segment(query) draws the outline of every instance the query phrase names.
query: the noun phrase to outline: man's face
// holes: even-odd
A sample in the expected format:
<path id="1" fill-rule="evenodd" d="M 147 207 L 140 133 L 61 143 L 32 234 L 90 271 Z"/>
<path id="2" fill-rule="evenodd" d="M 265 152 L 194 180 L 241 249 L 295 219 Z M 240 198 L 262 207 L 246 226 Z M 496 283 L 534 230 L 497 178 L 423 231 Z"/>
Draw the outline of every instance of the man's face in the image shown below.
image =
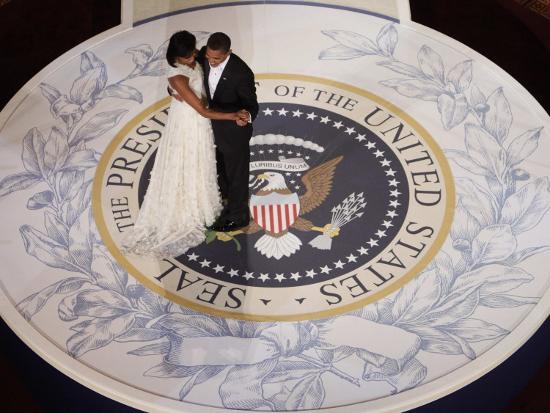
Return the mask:
<path id="1" fill-rule="evenodd" d="M 208 61 L 211 67 L 216 67 L 222 63 L 231 53 L 231 50 L 230 50 L 226 52 L 219 50 L 213 50 L 207 47 L 206 52 L 206 58 Z"/>

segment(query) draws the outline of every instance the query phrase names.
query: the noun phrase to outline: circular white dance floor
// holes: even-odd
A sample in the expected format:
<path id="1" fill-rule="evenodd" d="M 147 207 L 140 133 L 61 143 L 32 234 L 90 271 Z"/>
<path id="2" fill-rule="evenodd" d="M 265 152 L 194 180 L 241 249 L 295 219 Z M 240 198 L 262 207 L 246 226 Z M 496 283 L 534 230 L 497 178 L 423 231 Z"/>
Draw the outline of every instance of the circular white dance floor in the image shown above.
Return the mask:
<path id="1" fill-rule="evenodd" d="M 188 9 L 151 19 L 92 45 L 76 56 L 70 52 L 56 68 L 33 79 L 34 87 L 19 93 L 1 113 L 0 231 L 2 235 L 1 314 L 13 330 L 48 362 L 86 386 L 126 404 L 149 411 L 213 412 L 226 409 L 281 411 L 324 409 L 337 412 L 399 411 L 426 403 L 460 388 L 495 367 L 529 338 L 550 312 L 548 276 L 550 207 L 548 115 L 516 81 L 483 57 L 455 41 L 419 25 L 353 9 L 301 3 L 247 4 Z M 135 221 L 167 114 L 165 47 L 170 34 L 182 28 L 194 32 L 201 47 L 210 33 L 223 30 L 233 39 L 232 49 L 255 71 L 260 109 L 250 146 L 250 207 L 254 222 L 246 229 L 229 233 L 207 232 L 207 242 L 174 259 L 159 261 L 123 254 L 119 248 L 121 236 Z M 289 190 L 283 195 L 259 193 L 266 181 L 279 181 Z"/>

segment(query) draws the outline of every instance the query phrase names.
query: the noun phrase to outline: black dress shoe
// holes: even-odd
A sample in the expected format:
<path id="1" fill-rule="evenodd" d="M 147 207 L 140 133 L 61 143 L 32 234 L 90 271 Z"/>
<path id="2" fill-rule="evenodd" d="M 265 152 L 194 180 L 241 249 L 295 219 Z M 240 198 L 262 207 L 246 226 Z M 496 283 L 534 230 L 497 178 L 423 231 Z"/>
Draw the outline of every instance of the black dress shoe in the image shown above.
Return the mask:
<path id="1" fill-rule="evenodd" d="M 226 215 L 222 213 L 211 226 L 207 227 L 208 229 L 213 230 L 221 233 L 228 220 Z"/>
<path id="2" fill-rule="evenodd" d="M 250 221 L 250 219 L 233 220 L 229 219 L 221 229 L 219 232 L 228 232 L 243 228 L 249 225 Z"/>
<path id="3" fill-rule="evenodd" d="M 251 217 L 248 211 L 247 212 L 235 214 L 229 214 L 225 220 L 225 224 L 222 229 L 222 232 L 227 232 L 232 231 L 248 226 L 250 223 Z"/>

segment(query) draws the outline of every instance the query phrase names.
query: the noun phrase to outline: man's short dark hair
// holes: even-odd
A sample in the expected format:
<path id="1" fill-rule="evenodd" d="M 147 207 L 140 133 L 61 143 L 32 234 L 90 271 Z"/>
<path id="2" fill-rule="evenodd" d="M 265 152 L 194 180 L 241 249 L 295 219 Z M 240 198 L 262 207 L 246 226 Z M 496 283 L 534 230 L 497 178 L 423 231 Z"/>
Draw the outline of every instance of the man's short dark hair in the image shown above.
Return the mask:
<path id="1" fill-rule="evenodd" d="M 231 45 L 231 41 L 228 35 L 221 32 L 217 32 L 212 34 L 209 38 L 207 42 L 207 47 L 212 50 L 226 52 L 230 51 Z"/>

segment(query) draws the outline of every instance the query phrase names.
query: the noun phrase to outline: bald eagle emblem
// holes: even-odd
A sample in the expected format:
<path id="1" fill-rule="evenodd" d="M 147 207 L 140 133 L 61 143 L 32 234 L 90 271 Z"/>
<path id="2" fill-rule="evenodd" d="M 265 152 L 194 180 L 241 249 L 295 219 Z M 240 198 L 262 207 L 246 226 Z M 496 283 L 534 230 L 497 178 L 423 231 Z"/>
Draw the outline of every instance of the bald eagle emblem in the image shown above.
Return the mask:
<path id="1" fill-rule="evenodd" d="M 302 241 L 290 231 L 294 229 L 305 231 L 317 230 L 323 232 L 322 228 L 315 227 L 311 221 L 307 220 L 304 216 L 322 204 L 326 199 L 332 188 L 334 174 L 336 167 L 343 157 L 339 156 L 328 161 L 308 171 L 302 178 L 302 182 L 306 189 L 305 195 L 300 196 L 288 188 L 283 174 L 276 172 L 265 172 L 257 176 L 258 180 L 267 184 L 250 197 L 250 211 L 254 221 L 243 231 L 249 235 L 263 230 L 264 235 L 259 238 L 254 246 L 257 251 L 268 258 L 280 259 L 284 256 L 289 257 L 300 249 Z M 338 229 L 333 229 L 335 236 Z"/>

